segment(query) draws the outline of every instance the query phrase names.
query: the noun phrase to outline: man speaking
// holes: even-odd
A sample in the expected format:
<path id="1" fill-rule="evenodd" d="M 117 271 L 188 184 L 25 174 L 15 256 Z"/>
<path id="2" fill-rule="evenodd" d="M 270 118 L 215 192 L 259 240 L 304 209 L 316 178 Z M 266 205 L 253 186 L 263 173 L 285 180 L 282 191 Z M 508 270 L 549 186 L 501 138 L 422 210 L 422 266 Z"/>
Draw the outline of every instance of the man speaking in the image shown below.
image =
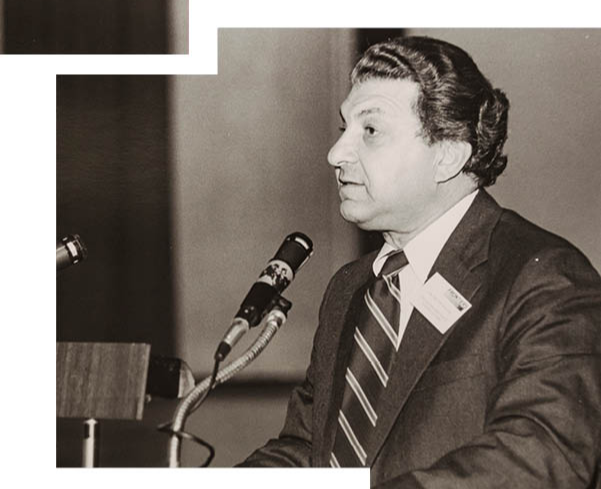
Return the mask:
<path id="1" fill-rule="evenodd" d="M 485 190 L 503 171 L 508 161 L 502 150 L 507 136 L 508 101 L 503 92 L 493 88 L 466 52 L 448 43 L 424 37 L 407 37 L 371 46 L 351 72 L 352 89 L 341 107 L 342 134 L 327 156 L 338 181 L 342 217 L 365 230 L 382 232 L 385 243 L 381 249 L 343 267 L 334 275 L 323 297 L 311 359 L 304 383 L 293 391 L 281 435 L 253 453 L 241 466 L 371 467 L 371 485 L 383 488 L 585 488 L 601 486 L 601 279 L 585 257 L 568 242 L 541 229 L 511 211 L 501 208 Z"/>

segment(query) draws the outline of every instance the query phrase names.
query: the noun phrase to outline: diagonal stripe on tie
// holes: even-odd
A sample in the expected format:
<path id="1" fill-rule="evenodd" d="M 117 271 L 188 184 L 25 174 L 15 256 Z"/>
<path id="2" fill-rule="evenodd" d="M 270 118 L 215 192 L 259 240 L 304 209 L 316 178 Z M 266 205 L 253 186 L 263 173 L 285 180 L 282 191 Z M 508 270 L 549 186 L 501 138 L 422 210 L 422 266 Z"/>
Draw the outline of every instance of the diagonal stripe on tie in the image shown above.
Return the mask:
<path id="1" fill-rule="evenodd" d="M 399 283 L 399 278 L 398 274 L 393 277 L 387 276 L 383 277 L 388 287 L 390 294 L 394 296 L 396 300 L 400 303 L 401 301 L 401 295 Z"/>
<path id="2" fill-rule="evenodd" d="M 401 294 L 398 273 L 408 263 L 403 251 L 392 254 L 388 257 L 380 274 L 365 293 L 364 302 L 354 334 L 354 343 L 345 377 L 346 385 L 338 419 L 338 428 L 330 461 L 330 466 L 339 467 L 365 466 L 372 437 L 377 423 L 378 404 L 386 387 L 390 370 L 395 358 L 400 316 L 400 300 Z"/>
<path id="3" fill-rule="evenodd" d="M 365 358 L 369 363 L 380 381 L 385 388 L 387 386 L 388 378 L 387 370 L 383 367 L 378 358 L 367 341 L 363 336 L 358 328 L 355 331 L 354 337 L 356 344 L 362 351 Z M 360 367 L 358 371 L 364 372 L 367 369 Z M 361 357 L 357 360 L 360 361 Z"/>
<path id="4" fill-rule="evenodd" d="M 346 380 L 348 384 L 351 388 L 353 393 L 359 402 L 364 412 L 373 426 L 376 427 L 377 418 L 377 414 L 372 406 L 370 401 L 363 390 L 361 386 L 353 374 L 349 367 L 346 375 Z"/>
<path id="5" fill-rule="evenodd" d="M 361 465 L 365 465 L 367 455 L 366 454 L 362 444 L 355 434 L 355 432 L 349 423 L 342 409 L 339 413 L 339 426 L 345 434 L 346 439 L 350 444 L 356 456 L 360 460 Z"/>
<path id="6" fill-rule="evenodd" d="M 397 335 L 394 327 L 390 323 L 386 315 L 386 310 L 382 311 L 383 307 L 382 304 L 378 304 L 372 297 L 368 289 L 365 295 L 365 302 L 370 311 L 372 315 L 376 320 L 390 341 L 391 341 L 392 345 L 396 345 L 397 341 Z M 393 319 L 391 316 L 391 320 Z"/>
<path id="7" fill-rule="evenodd" d="M 340 468 L 340 465 L 334 453 L 332 451 L 330 459 L 330 466 L 334 468 Z"/>

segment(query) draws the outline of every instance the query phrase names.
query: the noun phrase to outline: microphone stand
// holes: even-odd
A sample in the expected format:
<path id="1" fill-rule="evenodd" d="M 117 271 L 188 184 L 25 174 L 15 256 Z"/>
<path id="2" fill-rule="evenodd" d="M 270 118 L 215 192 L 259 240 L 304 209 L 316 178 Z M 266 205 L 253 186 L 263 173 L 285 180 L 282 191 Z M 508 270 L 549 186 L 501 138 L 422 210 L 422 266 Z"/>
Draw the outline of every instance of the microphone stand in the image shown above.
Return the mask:
<path id="1" fill-rule="evenodd" d="M 259 335 L 242 355 L 219 370 L 215 378 L 214 386 L 227 381 L 247 366 L 263 351 L 286 320 L 288 311 L 292 305 L 288 300 L 280 296 L 275 300 L 275 304 L 265 319 L 265 326 Z M 183 430 L 187 417 L 197 408 L 196 404 L 206 391 L 211 388 L 211 375 L 202 381 L 181 401 L 176 409 L 170 429 L 171 435 L 168 452 L 169 462 L 169 467 L 180 467 L 181 445 L 181 436 L 177 433 Z"/>

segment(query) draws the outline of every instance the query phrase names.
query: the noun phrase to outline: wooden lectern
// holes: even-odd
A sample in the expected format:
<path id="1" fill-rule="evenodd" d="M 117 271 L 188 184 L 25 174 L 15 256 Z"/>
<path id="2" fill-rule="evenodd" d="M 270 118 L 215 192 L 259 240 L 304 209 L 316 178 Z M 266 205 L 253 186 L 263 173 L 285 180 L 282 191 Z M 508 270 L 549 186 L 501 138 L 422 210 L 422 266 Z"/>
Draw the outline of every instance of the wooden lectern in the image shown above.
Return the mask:
<path id="1" fill-rule="evenodd" d="M 150 345 L 137 343 L 93 343 L 57 342 L 56 394 L 56 417 L 84 419 L 84 433 L 82 466 L 93 467 L 98 465 L 97 420 L 102 419 L 141 420 L 143 415 L 150 350 Z"/>

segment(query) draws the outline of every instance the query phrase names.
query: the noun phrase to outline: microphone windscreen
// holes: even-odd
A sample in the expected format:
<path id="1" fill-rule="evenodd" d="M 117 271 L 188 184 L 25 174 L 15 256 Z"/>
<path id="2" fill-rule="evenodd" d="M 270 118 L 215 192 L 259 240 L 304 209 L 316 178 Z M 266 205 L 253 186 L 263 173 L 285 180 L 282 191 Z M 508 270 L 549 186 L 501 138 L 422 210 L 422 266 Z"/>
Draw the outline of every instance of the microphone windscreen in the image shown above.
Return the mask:
<path id="1" fill-rule="evenodd" d="M 310 238 L 299 232 L 295 232 L 286 237 L 273 259 L 281 260 L 289 264 L 292 269 L 295 273 L 305 261 L 306 261 L 313 251 L 313 244 Z"/>

